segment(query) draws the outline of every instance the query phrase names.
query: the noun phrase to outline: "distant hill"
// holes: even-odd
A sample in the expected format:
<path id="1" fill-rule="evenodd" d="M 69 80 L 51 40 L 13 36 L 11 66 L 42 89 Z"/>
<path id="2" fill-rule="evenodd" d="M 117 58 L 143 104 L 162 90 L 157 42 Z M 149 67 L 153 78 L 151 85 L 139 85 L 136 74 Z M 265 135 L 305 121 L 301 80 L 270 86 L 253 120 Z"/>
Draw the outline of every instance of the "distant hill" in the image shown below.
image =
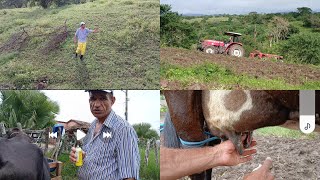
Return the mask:
<path id="1" fill-rule="evenodd" d="M 204 14 L 198 14 L 188 13 L 186 14 L 182 14 L 182 16 L 187 16 L 185 17 L 191 16 L 195 17 L 202 16 L 207 16 Z"/>

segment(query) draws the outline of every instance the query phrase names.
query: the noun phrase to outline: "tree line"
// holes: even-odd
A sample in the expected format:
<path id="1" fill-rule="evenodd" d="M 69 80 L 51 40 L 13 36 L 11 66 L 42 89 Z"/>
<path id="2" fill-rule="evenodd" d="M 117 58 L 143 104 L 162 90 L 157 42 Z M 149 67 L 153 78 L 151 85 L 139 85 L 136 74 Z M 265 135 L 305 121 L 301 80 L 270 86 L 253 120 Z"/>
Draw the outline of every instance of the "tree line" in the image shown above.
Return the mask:
<path id="1" fill-rule="evenodd" d="M 242 39 L 247 56 L 252 50 L 259 50 L 262 52 L 283 55 L 287 60 L 302 63 L 320 64 L 320 13 L 313 12 L 311 8 L 305 7 L 299 7 L 296 12 L 282 13 L 259 14 L 256 12 L 252 12 L 246 15 L 233 15 L 227 14 L 216 16 L 198 16 L 196 17 L 184 16 L 172 11 L 170 5 L 160 4 L 160 23 L 161 29 L 160 33 L 161 41 L 161 46 L 180 47 L 190 49 L 196 49 L 197 44 L 204 39 L 214 39 L 223 41 L 227 41 L 228 37 L 222 34 L 227 31 L 237 32 L 243 34 Z"/>
<path id="2" fill-rule="evenodd" d="M 0 9 L 13 8 L 18 8 L 29 7 L 40 6 L 46 9 L 47 8 L 54 5 L 59 7 L 70 4 L 77 4 L 84 3 L 88 1 L 95 1 L 93 0 L 0 0 Z"/>

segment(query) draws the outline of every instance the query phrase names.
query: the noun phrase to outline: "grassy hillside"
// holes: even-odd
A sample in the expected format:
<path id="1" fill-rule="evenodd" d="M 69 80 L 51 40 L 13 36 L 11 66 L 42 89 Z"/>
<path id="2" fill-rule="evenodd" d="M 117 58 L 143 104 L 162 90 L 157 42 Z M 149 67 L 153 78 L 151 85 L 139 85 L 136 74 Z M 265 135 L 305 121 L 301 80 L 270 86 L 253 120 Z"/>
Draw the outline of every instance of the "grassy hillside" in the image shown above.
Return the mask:
<path id="1" fill-rule="evenodd" d="M 40 8 L 33 8 L 11 9 L 0 10 L 0 48 L 10 40 L 11 36 L 22 31 L 23 27 L 29 36 L 20 50 L 12 49 L 0 51 L 0 88 L 35 88 L 39 80 L 44 79 L 48 79 L 48 84 L 47 89 L 113 88 L 124 89 L 154 89 L 159 87 L 159 43 L 160 39 L 159 34 L 159 1 L 155 0 L 98 0 L 80 5 L 71 5 L 60 8 L 54 8 L 45 10 Z M 73 59 L 72 56 L 76 48 L 73 42 L 73 36 L 81 21 L 86 22 L 87 27 L 91 29 L 98 28 L 101 32 L 89 35 L 84 63 L 77 59 Z M 65 19 L 68 30 L 68 37 L 55 50 L 51 50 L 47 53 L 45 48 L 57 32 L 57 27 L 63 26 Z"/>

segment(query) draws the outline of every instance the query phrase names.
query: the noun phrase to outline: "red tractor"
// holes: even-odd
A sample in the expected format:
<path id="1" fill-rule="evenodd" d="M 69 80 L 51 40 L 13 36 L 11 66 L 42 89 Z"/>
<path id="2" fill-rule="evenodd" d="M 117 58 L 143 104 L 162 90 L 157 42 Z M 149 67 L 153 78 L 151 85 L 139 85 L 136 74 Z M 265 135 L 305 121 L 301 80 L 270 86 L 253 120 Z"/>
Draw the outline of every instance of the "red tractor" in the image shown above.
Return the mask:
<path id="1" fill-rule="evenodd" d="M 239 57 L 243 57 L 244 55 L 244 49 L 242 43 L 240 43 L 240 38 L 241 34 L 239 33 L 230 32 L 226 32 L 223 34 L 230 36 L 229 41 L 227 42 L 220 41 L 214 40 L 205 40 L 201 41 L 199 47 L 198 45 L 198 49 L 207 53 L 212 54 L 221 54 L 226 53 L 229 55 Z"/>

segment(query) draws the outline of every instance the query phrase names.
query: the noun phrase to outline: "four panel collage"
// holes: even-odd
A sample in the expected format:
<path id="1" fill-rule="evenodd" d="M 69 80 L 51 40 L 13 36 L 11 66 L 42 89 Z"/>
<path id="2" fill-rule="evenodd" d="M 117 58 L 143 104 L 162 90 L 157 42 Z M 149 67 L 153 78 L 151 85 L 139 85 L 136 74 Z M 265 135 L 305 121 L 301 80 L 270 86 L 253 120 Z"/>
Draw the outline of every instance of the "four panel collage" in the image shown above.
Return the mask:
<path id="1" fill-rule="evenodd" d="M 238 0 L 220 1 L 198 0 L 0 0 L 0 180 L 241 180 L 320 180 L 320 0 Z"/>

